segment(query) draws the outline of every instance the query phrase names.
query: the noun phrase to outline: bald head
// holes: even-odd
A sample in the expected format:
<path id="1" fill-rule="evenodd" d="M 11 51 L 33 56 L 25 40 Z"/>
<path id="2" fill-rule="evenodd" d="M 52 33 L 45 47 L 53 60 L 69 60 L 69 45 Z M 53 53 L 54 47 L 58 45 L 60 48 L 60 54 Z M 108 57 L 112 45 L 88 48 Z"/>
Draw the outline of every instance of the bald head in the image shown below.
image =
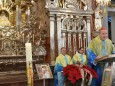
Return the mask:
<path id="1" fill-rule="evenodd" d="M 99 36 L 101 40 L 106 40 L 108 36 L 107 37 L 107 32 L 106 28 L 100 28 L 99 32 Z"/>

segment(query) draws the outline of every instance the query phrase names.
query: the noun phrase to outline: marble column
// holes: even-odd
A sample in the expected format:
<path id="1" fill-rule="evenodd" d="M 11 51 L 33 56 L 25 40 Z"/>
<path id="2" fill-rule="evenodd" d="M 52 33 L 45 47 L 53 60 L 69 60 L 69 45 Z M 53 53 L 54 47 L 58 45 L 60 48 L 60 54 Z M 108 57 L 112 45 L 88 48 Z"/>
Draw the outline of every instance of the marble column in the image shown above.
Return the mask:
<path id="1" fill-rule="evenodd" d="M 61 15 L 57 15 L 57 35 L 58 47 L 58 55 L 60 52 L 60 50 L 62 46 L 61 31 L 62 30 L 61 21 Z"/>
<path id="2" fill-rule="evenodd" d="M 50 60 L 53 61 L 55 60 L 55 27 L 54 29 L 55 25 L 55 15 L 51 14 L 50 15 Z"/>
<path id="3" fill-rule="evenodd" d="M 88 44 L 90 42 L 91 38 L 91 17 L 89 16 L 87 16 L 87 25 L 88 37 L 87 35 L 88 39 Z"/>

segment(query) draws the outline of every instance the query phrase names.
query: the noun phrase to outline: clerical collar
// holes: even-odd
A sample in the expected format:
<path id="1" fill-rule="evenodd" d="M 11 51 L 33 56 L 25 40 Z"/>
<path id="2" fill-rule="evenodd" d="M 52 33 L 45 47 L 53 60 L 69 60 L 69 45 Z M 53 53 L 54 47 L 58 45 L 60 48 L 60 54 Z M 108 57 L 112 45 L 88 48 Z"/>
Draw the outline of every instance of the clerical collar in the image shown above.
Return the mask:
<path id="1" fill-rule="evenodd" d="M 84 55 L 82 54 L 81 54 L 77 52 L 78 55 Z"/>
<path id="2" fill-rule="evenodd" d="M 64 56 L 67 54 L 60 54 Z"/>

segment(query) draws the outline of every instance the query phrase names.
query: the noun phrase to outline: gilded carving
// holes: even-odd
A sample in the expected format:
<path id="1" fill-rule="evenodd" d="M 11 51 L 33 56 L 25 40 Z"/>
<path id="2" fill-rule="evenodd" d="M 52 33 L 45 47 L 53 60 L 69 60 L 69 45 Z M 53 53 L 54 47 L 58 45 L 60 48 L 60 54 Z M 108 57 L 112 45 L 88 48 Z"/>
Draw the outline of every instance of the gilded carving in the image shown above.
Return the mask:
<path id="1" fill-rule="evenodd" d="M 38 46 L 44 44 L 45 40 L 46 32 L 45 30 L 46 26 L 42 27 L 40 27 L 40 22 L 41 22 L 39 17 L 35 14 L 34 15 L 36 8 L 34 11 L 30 11 L 33 10 L 30 8 L 34 5 L 38 5 L 33 2 L 31 2 L 27 0 L 0 0 L 0 55 L 25 55 L 25 43 L 27 42 L 31 42 L 34 48 L 33 51 L 33 55 L 38 55 L 36 53 L 39 48 Z M 45 50 L 46 49 L 42 47 L 43 52 L 42 52 L 43 54 Z M 41 47 L 40 48 L 41 50 Z"/>

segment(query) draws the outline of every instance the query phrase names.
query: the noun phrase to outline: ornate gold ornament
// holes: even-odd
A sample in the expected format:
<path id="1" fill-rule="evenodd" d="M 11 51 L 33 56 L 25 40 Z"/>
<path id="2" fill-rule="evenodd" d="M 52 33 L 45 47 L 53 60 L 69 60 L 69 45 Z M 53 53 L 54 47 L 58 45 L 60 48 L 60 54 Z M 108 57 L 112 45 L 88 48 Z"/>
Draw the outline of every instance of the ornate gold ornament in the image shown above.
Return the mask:
<path id="1" fill-rule="evenodd" d="M 33 55 L 38 55 L 38 50 L 42 51 L 43 56 L 44 54 L 45 56 L 46 52 L 44 48 L 42 46 L 42 50 L 41 49 L 37 49 L 40 45 L 41 47 L 41 42 L 44 43 L 44 41 L 43 37 L 44 37 L 46 33 L 43 33 L 44 30 L 40 28 L 40 18 L 38 16 L 31 14 L 32 12 L 31 8 L 33 5 L 31 1 L 27 0 L 0 0 L 0 55 L 25 55 L 25 43 L 27 42 L 31 42 L 33 47 Z"/>

